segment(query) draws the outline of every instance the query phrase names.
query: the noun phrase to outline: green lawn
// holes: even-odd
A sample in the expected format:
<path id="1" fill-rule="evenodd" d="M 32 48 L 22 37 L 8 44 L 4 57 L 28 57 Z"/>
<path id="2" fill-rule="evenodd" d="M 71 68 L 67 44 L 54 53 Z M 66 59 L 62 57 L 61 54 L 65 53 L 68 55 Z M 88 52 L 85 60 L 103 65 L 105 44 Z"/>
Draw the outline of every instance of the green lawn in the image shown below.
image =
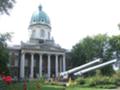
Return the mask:
<path id="1" fill-rule="evenodd" d="M 85 88 L 75 87 L 71 87 L 66 89 L 67 90 L 109 90 L 107 89 L 102 89 L 90 88 Z"/>
<path id="2" fill-rule="evenodd" d="M 68 87 L 66 88 L 62 86 L 48 85 L 39 85 L 38 83 L 34 82 L 29 82 L 27 85 L 27 90 L 109 90 L 107 89 L 99 89 L 91 88 L 87 88 L 73 87 Z M 23 90 L 23 83 L 16 83 L 14 84 L 13 84 L 7 87 L 8 89 L 6 90 Z"/>

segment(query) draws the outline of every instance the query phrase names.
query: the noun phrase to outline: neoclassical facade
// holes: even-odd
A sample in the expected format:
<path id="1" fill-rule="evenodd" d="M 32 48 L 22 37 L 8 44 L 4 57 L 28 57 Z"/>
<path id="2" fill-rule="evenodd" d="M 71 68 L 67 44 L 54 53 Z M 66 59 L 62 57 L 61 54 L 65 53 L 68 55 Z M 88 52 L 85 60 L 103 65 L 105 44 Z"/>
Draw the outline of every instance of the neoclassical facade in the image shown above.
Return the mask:
<path id="1" fill-rule="evenodd" d="M 44 76 L 45 77 L 49 79 L 49 78 L 55 76 L 53 77 L 58 77 L 60 72 L 62 72 L 66 70 L 66 54 L 65 56 L 66 50 L 62 48 L 57 44 L 55 43 L 53 38 L 51 38 L 51 25 L 50 20 L 46 13 L 42 10 L 42 6 L 39 6 L 38 10 L 37 11 L 33 13 L 29 26 L 30 37 L 28 42 L 21 42 L 21 45 L 15 45 L 11 47 L 8 47 L 8 48 L 10 52 L 10 65 L 9 65 L 11 70 L 12 76 L 16 78 L 20 78 L 25 79 L 23 78 L 32 79 L 36 79 Z"/>

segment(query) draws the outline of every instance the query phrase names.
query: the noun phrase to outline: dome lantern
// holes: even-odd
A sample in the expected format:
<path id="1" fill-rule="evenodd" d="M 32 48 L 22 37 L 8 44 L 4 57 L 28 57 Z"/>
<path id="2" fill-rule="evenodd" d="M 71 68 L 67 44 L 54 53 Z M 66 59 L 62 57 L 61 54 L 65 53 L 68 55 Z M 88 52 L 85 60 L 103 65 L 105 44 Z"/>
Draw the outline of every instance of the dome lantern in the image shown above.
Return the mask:
<path id="1" fill-rule="evenodd" d="M 39 7 L 39 11 L 42 11 L 42 5 L 39 5 L 38 9 Z"/>

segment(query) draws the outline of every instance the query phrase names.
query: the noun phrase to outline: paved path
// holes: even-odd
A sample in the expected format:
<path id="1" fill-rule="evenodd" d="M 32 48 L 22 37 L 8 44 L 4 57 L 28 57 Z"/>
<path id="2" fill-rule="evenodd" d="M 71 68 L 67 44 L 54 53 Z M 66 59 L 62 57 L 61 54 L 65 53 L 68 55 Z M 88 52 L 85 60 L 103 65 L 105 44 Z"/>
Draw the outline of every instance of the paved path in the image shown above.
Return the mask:
<path id="1" fill-rule="evenodd" d="M 120 87 L 116 89 L 116 90 L 120 90 Z"/>
<path id="2" fill-rule="evenodd" d="M 112 90 L 120 90 L 120 87 L 116 88 L 118 89 L 109 89 Z"/>

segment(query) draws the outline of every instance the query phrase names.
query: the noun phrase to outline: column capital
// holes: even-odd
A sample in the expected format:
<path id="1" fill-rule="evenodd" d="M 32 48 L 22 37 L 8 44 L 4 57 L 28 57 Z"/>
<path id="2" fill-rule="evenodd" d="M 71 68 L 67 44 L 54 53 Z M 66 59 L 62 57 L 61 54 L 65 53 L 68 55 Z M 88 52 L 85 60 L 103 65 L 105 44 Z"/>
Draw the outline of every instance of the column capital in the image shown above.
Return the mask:
<path id="1" fill-rule="evenodd" d="M 54 55 L 59 56 L 61 54 L 56 54 Z"/>
<path id="2" fill-rule="evenodd" d="M 43 55 L 43 53 L 38 53 L 39 55 Z"/>
<path id="3" fill-rule="evenodd" d="M 59 54 L 60 53 L 56 53 L 55 55 L 60 56 L 65 56 L 65 53 Z"/>
<path id="4" fill-rule="evenodd" d="M 64 57 L 66 54 L 63 54 Z"/>
<path id="5" fill-rule="evenodd" d="M 27 52 L 21 52 L 21 54 L 25 54 Z"/>
<path id="6" fill-rule="evenodd" d="M 47 55 L 53 55 L 51 53 L 47 53 Z"/>
<path id="7" fill-rule="evenodd" d="M 32 52 L 29 54 L 33 55 L 36 53 Z"/>

